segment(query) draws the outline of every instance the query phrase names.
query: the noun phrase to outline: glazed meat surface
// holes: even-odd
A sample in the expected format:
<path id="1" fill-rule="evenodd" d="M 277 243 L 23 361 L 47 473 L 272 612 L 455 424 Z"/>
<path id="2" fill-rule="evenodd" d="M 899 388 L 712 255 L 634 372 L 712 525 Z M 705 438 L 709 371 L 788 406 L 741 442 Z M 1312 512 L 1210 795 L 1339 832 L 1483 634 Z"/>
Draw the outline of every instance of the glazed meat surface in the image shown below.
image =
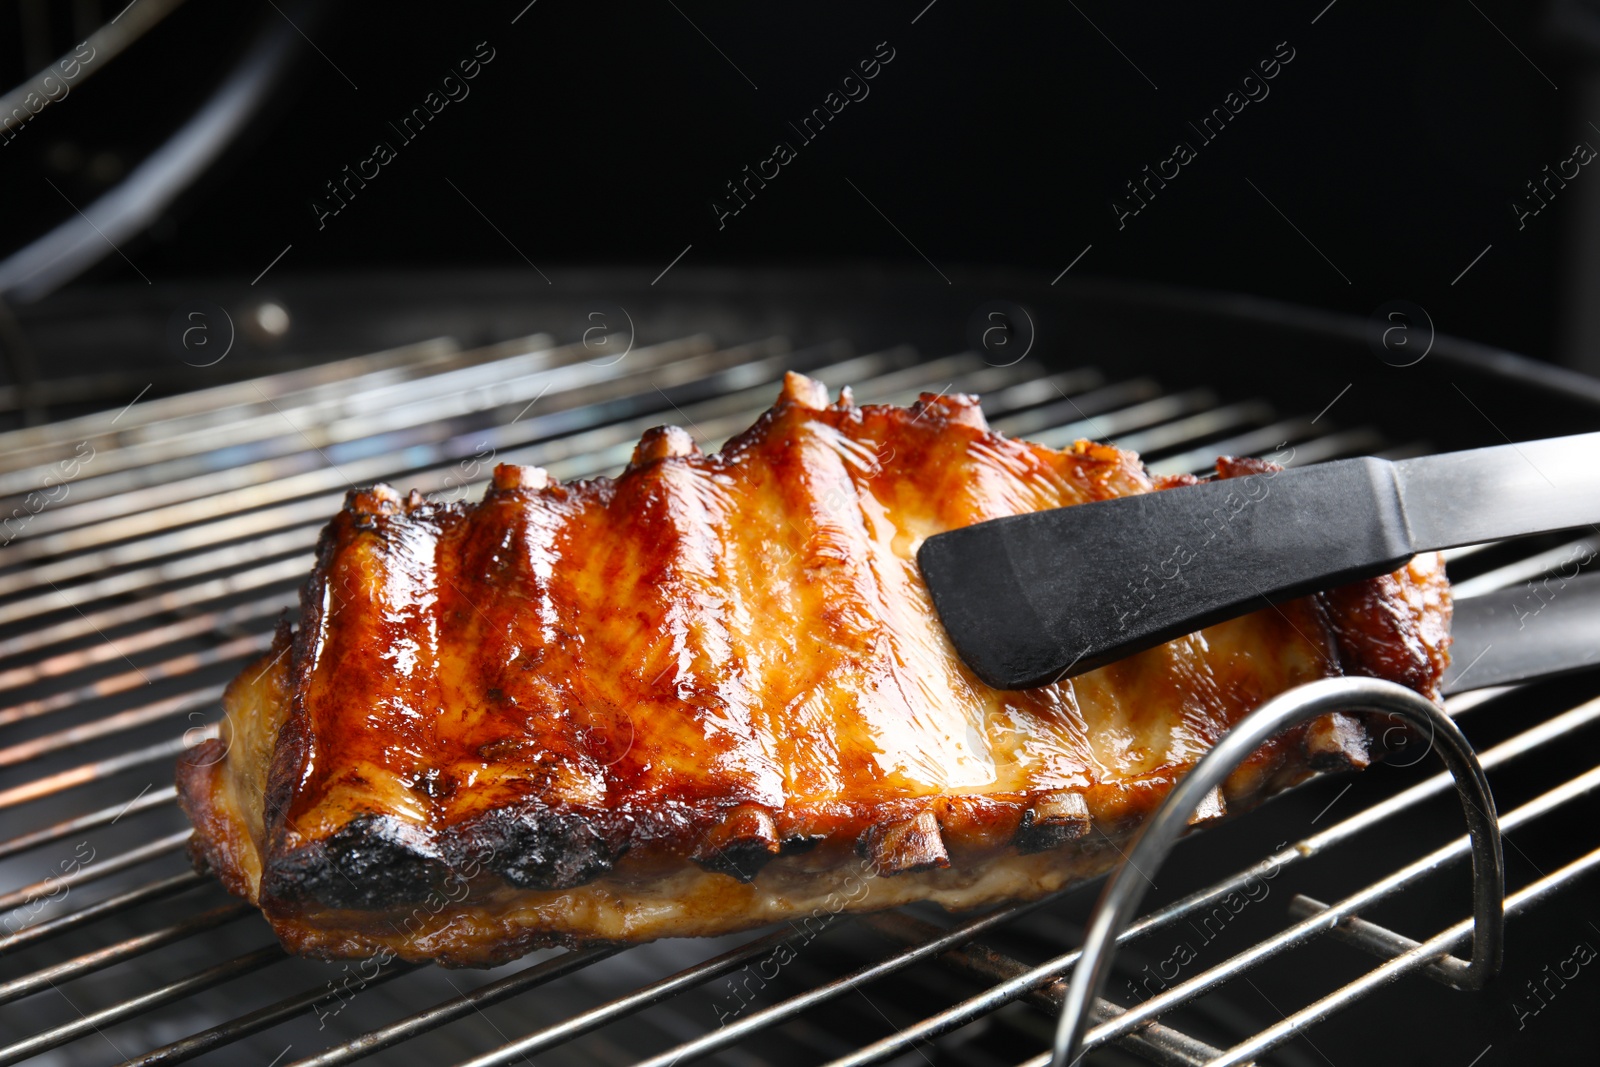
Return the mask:
<path id="1" fill-rule="evenodd" d="M 1450 596 L 1437 555 L 1420 556 L 1400 572 L 1235 619 L 1059 684 L 1018 693 L 988 689 L 966 669 L 945 637 L 914 562 L 926 536 L 986 519 L 1157 489 L 1193 479 L 1152 480 L 1134 454 L 1083 441 L 1063 452 L 990 433 L 973 396 L 927 396 L 909 408 L 831 403 L 820 384 L 791 373 L 775 406 L 718 454 L 705 455 L 676 427 L 647 432 L 620 477 L 557 485 L 536 467 L 500 466 L 481 503 L 439 504 L 381 486 L 352 494 L 324 532 L 295 632 L 283 625 L 271 650 L 229 686 L 222 736 L 188 752 L 178 771 L 181 802 L 195 824 L 194 859 L 261 908 L 289 949 L 332 958 L 375 954 L 488 966 L 540 946 L 697 935 L 926 899 L 961 908 L 1041 895 L 1110 868 L 1126 837 L 1231 724 L 1268 698 L 1310 679 L 1346 673 L 1387 677 L 1434 698 L 1447 653 Z M 1364 766 L 1375 743 L 1359 718 L 1335 714 L 1272 741 L 1231 777 L 1201 818 L 1244 809 L 1318 771 Z M 1258 461 L 1221 461 L 1221 477 L 1267 469 Z"/>

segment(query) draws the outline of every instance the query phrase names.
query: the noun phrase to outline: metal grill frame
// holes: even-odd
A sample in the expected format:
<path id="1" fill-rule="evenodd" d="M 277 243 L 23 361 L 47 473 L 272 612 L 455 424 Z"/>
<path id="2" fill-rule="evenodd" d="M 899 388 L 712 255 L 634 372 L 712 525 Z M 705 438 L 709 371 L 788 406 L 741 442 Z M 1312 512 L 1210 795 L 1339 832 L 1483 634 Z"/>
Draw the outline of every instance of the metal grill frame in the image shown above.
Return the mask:
<path id="1" fill-rule="evenodd" d="M 1246 390 L 1081 367 L 993 366 L 975 352 L 924 361 L 907 346 L 852 357 L 842 341 L 795 347 L 779 337 L 723 347 L 695 335 L 633 350 L 625 374 L 587 362 L 585 349 L 537 336 L 464 351 L 447 339 L 0 435 L 0 505 L 9 510 L 80 442 L 102 442 L 117 459 L 86 474 L 59 508 L 46 506 L 0 557 L 0 658 L 19 661 L 0 673 L 0 771 L 40 764 L 54 769 L 0 788 L 0 812 L 56 803 L 116 774 L 159 767 L 211 733 L 192 726 L 163 740 L 60 767 L 77 747 L 210 714 L 220 690 L 212 684 L 94 717 L 82 713 L 139 685 L 237 666 L 260 649 L 310 563 L 308 548 L 349 485 L 383 478 L 432 492 L 482 492 L 480 472 L 465 473 L 485 448 L 569 479 L 618 469 L 641 430 L 662 421 L 685 422 L 704 446 L 742 428 L 769 403 L 784 368 L 804 369 L 833 387 L 854 385 L 858 402 L 905 401 L 919 389 L 981 392 L 995 429 L 1059 445 L 1077 436 L 1106 437 L 1155 457 L 1155 471 L 1195 470 L 1216 454 L 1265 452 L 1292 440 L 1297 463 L 1369 450 L 1384 442 L 1374 429 L 1290 416 Z M 1051 906 L 1053 898 L 937 925 L 906 911 L 838 920 L 871 930 L 896 948 L 887 955 L 695 1036 L 643 1062 L 664 1065 L 711 1054 L 800 1018 L 808 1011 L 928 962 L 987 988 L 834 1061 L 837 1065 L 883 1062 L 1020 1001 L 1053 1015 L 1078 956 L 1076 948 L 1031 967 L 984 944 L 984 935 Z M 1410 970 L 1426 969 L 1467 936 L 1460 922 L 1419 945 L 1355 915 L 1467 853 L 1463 837 L 1328 907 L 1303 896 L 1293 906 L 1302 923 L 1384 957 L 1377 967 L 1304 1010 L 1308 1024 Z M 517 1062 L 739 971 L 801 935 L 789 927 L 752 938 L 468 1060 L 473 1066 Z M 1297 934 L 1260 944 L 1129 1009 L 1099 1001 L 1096 1033 L 1159 1063 L 1243 1062 L 1154 1020 L 1296 942 Z M 345 1063 L 399 1044 L 618 955 L 616 948 L 557 954 L 292 1063 Z M 1214 904 L 1246 884 L 1319 855 L 1450 789 L 1442 773 L 1138 919 L 1117 940 L 1136 941 Z M 15 1062 L 283 962 L 282 949 L 266 944 L 0 1048 L 0 1062 Z M 15 977 L 0 975 L 0 1013 L 28 997 L 249 917 L 249 907 L 227 903 Z M 202 876 L 181 871 L 29 919 L 0 938 L 0 961 L 210 885 Z M 110 857 L 0 892 L 0 913 L 10 919 L 61 892 L 130 874 L 184 848 L 186 832 L 146 837 Z M 329 994 L 316 985 L 129 1058 L 130 1063 L 171 1063 L 219 1049 L 316 1008 Z M 0 864 L 171 806 L 175 791 L 163 786 L 121 803 L 48 821 L 0 843 Z M 1600 698 L 1538 723 L 1480 754 L 1490 771 L 1600 720 Z M 1600 780 L 1598 767 L 1503 814 L 1507 833 L 1588 794 Z M 1487 570 L 1457 589 L 1485 590 L 1554 570 L 1567 545 Z M 1600 848 L 1507 897 L 1508 915 L 1540 902 L 1600 862 Z M 1492 375 L 1481 353 L 1462 351 L 1449 371 Z M 363 980 L 362 991 L 419 969 L 391 963 Z M 1251 1056 L 1296 1032 L 1283 1024 L 1255 1036 Z M 1504 693 L 1453 698 L 1448 710 L 1460 716 Z M 240 463 L 208 463 L 196 443 L 233 450 Z M 90 640 L 135 625 L 140 639 Z M 50 730 L 52 715 L 84 720 Z"/>

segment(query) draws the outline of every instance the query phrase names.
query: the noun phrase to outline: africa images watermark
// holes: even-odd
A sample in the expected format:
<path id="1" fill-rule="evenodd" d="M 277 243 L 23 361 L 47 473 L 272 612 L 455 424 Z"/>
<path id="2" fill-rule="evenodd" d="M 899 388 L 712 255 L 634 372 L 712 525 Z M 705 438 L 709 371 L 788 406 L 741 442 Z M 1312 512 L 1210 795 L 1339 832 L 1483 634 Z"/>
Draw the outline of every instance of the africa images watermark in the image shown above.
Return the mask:
<path id="1" fill-rule="evenodd" d="M 759 990 L 763 989 L 819 935 L 826 931 L 835 918 L 847 909 L 864 901 L 871 892 L 870 878 L 881 876 L 881 866 L 872 858 L 862 858 L 859 865 L 859 876 L 854 870 L 843 877 L 840 891 L 831 892 L 818 907 L 802 919 L 789 923 L 797 935 L 778 943 L 767 955 L 737 971 L 725 981 L 726 993 L 712 1005 L 720 1027 L 728 1025 L 752 1005 Z"/>
<path id="2" fill-rule="evenodd" d="M 1523 200 L 1511 200 L 1510 209 L 1517 220 L 1519 231 L 1525 229 L 1529 218 L 1535 217 L 1553 202 L 1569 181 L 1578 178 L 1582 168 L 1595 159 L 1597 154 L 1595 148 L 1586 142 L 1579 142 L 1573 148 L 1572 155 L 1558 163 L 1554 170 L 1547 163 L 1542 169 L 1542 177 L 1528 180 L 1525 185 L 1530 197 Z"/>
<path id="3" fill-rule="evenodd" d="M 1272 90 L 1267 83 L 1278 76 L 1297 54 L 1287 41 L 1277 43 L 1272 58 L 1260 60 L 1253 71 L 1241 78 L 1237 89 L 1230 89 L 1219 104 L 1196 123 L 1187 122 L 1197 135 L 1201 149 L 1213 141 L 1251 104 L 1263 102 Z M 1141 213 L 1167 184 L 1181 175 L 1183 167 L 1198 158 L 1199 149 L 1186 138 L 1175 143 L 1169 156 L 1159 161 L 1153 170 L 1148 163 L 1142 167 L 1142 177 L 1127 180 L 1124 184 L 1129 198 L 1109 202 L 1119 230 L 1126 229 L 1126 220 Z"/>
<path id="4" fill-rule="evenodd" d="M 25 495 L 21 506 L 13 509 L 11 514 L 0 521 L 0 548 L 8 545 L 25 530 L 33 517 L 50 505 L 64 501 L 70 492 L 70 483 L 95 457 L 96 451 L 88 441 L 78 443 L 72 456 L 58 462 L 55 469 L 43 476 L 41 489 Z"/>
<path id="5" fill-rule="evenodd" d="M 1597 952 L 1587 940 L 1576 943 L 1570 954 L 1553 966 L 1547 963 L 1541 970 L 1542 978 L 1537 984 L 1533 979 L 1526 979 L 1525 984 L 1529 994 L 1527 998 L 1514 998 L 1510 1004 L 1517 1017 L 1519 1031 L 1527 1027 L 1528 1020 L 1540 1014 L 1569 984 L 1580 976 L 1581 969 L 1596 958 Z"/>
<path id="6" fill-rule="evenodd" d="M 1218 899 L 1210 911 L 1200 918 L 1199 927 L 1189 920 L 1199 939 L 1199 947 L 1203 948 L 1218 938 L 1234 919 L 1250 905 L 1266 899 L 1272 888 L 1266 883 L 1282 872 L 1282 866 L 1273 866 L 1257 875 L 1252 875 L 1240 886 Z M 1136 1003 L 1166 991 L 1179 977 L 1184 967 L 1198 958 L 1199 952 L 1193 942 L 1185 940 L 1177 943 L 1169 954 L 1153 965 L 1145 964 L 1137 983 L 1132 979 L 1126 980 L 1126 988 Z"/>
<path id="7" fill-rule="evenodd" d="M 1292 462 L 1295 450 L 1290 446 L 1285 454 L 1281 445 L 1280 450 L 1268 459 L 1274 468 L 1261 474 L 1228 480 L 1238 483 L 1231 487 L 1223 502 L 1203 522 L 1208 537 L 1194 548 L 1181 544 L 1175 545 L 1170 555 L 1158 563 L 1153 572 L 1149 564 L 1142 566 L 1140 572 L 1143 576 L 1130 579 L 1127 585 L 1129 599 L 1137 603 L 1119 615 L 1120 627 L 1126 629 L 1129 618 L 1137 618 L 1148 606 L 1159 598 L 1162 589 L 1173 583 L 1187 583 L 1182 570 L 1218 538 L 1247 507 L 1266 498 L 1271 492 L 1270 481 Z"/>
<path id="8" fill-rule="evenodd" d="M 35 78 L 32 85 L 16 106 L 7 113 L 0 113 L 0 144 L 8 145 L 29 122 L 53 103 L 59 103 L 69 95 L 72 84 L 82 73 L 84 68 L 96 59 L 97 51 L 86 39 L 76 47 L 72 54 L 62 58 Z"/>
<path id="9" fill-rule="evenodd" d="M 498 53 L 485 41 L 477 43 L 473 56 L 459 61 L 454 69 L 440 78 L 438 88 L 430 90 L 418 105 L 400 119 L 398 125 L 392 121 L 387 124 L 395 132 L 400 148 L 410 143 L 452 102 L 461 103 L 471 94 L 470 82 L 482 72 L 482 67 L 493 61 Z M 379 140 L 374 145 L 370 155 L 352 167 L 347 164 L 341 169 L 342 176 L 325 182 L 328 199 L 314 199 L 309 203 L 319 231 L 325 228 L 327 219 L 339 214 L 367 183 L 379 177 L 383 168 L 399 156 L 396 147 L 387 140 Z"/>
<path id="10" fill-rule="evenodd" d="M 812 142 L 851 102 L 863 102 L 872 90 L 867 83 L 879 75 L 883 67 L 895 58 L 896 52 L 885 40 L 877 44 L 872 58 L 860 60 L 852 72 L 841 77 L 837 88 L 829 91 L 820 105 L 814 108 L 796 124 L 792 121 L 788 124 L 797 134 L 802 147 Z M 739 214 L 766 184 L 780 175 L 781 168 L 796 159 L 799 152 L 788 140 L 780 140 L 774 144 L 770 155 L 758 163 L 753 171 L 749 163 L 742 168 L 742 177 L 725 181 L 725 191 L 731 202 L 711 200 L 710 207 L 720 230 L 724 229 L 728 218 Z"/>
<path id="11" fill-rule="evenodd" d="M 441 887 L 430 889 L 426 897 L 408 915 L 401 925 L 404 929 L 403 937 L 415 937 L 428 927 L 429 921 L 441 913 L 448 905 L 459 904 L 469 896 L 472 880 L 495 858 L 496 852 L 492 847 L 477 852 L 461 869 L 451 871 Z M 312 1008 L 319 1020 L 319 1030 L 326 1028 L 328 1019 L 336 1017 L 356 994 L 380 977 L 383 968 L 397 959 L 398 953 L 388 945 L 383 945 L 375 954 L 357 962 L 355 973 L 351 973 L 351 964 L 347 961 L 342 967 L 344 979 L 330 979 L 327 984 L 328 994 L 313 1003 Z"/>
<path id="12" fill-rule="evenodd" d="M 6 934 L 15 934 L 31 925 L 44 909 L 65 899 L 72 889 L 72 878 L 93 862 L 97 852 L 86 839 L 75 846 L 72 856 L 60 861 L 57 866 L 60 874 L 53 872 L 44 879 L 42 891 L 30 897 L 7 914 L 3 923 Z"/>

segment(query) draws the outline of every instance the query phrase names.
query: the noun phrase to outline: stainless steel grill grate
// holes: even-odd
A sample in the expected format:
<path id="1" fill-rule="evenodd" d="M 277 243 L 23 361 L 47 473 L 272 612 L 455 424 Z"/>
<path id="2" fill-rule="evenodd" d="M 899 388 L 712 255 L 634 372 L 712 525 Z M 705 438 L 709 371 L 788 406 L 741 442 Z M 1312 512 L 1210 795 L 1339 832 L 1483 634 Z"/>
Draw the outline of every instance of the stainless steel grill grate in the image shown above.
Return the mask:
<path id="1" fill-rule="evenodd" d="M 1359 453 L 1416 454 L 1428 444 L 1274 409 L 1273 404 L 1083 368 L 993 367 L 971 352 L 925 361 L 907 347 L 855 356 L 844 343 L 795 350 L 780 336 L 724 348 L 699 335 L 636 349 L 619 362 L 537 336 L 464 352 L 447 340 L 162 399 L 0 435 L 0 514 L 12 514 L 0 560 L 0 1000 L 0 1061 L 342 1063 L 387 1051 L 398 1062 L 686 1062 L 715 1053 L 729 1063 L 1020 1062 L 1047 1046 L 1088 896 L 1079 891 L 970 918 L 919 908 L 834 922 L 817 938 L 789 926 L 761 936 L 539 954 L 487 973 L 289 960 L 253 911 L 186 868 L 187 828 L 170 787 L 173 758 L 214 730 L 221 685 L 267 645 L 277 616 L 293 606 L 319 529 L 350 487 L 380 479 L 450 497 L 480 493 L 494 461 L 538 463 L 563 480 L 618 470 L 643 429 L 664 421 L 681 423 L 709 450 L 769 405 L 784 369 L 800 369 L 867 402 L 909 402 L 922 390 L 979 392 L 995 429 L 1060 445 L 1085 435 L 1140 450 L 1157 472 L 1201 471 L 1219 454 L 1258 454 L 1291 447 L 1295 464 Z M 1285 1044 L 1304 1028 L 1438 956 L 1466 935 L 1465 872 L 1428 882 L 1455 942 L 1414 943 L 1355 917 L 1463 857 L 1466 839 L 1447 840 L 1391 873 L 1348 862 L 1352 843 L 1388 833 L 1450 789 L 1442 772 L 1325 824 L 1343 791 L 1264 861 L 1229 860 L 1260 853 L 1267 814 L 1206 834 L 1215 844 L 1123 938 L 1147 947 L 1179 935 L 1209 951 L 1180 965 L 1131 963 L 1091 1037 L 1111 1063 L 1130 1053 L 1161 1064 L 1234 1063 L 1265 1054 L 1296 1064 L 1314 1047 Z M 1451 714 L 1518 723 L 1481 754 L 1492 775 L 1526 757 L 1544 758 L 1600 719 L 1600 699 L 1531 719 L 1519 690 L 1455 698 Z M 1212 993 L 1325 941 L 1335 915 L 1334 938 L 1384 958 L 1374 970 L 1342 947 L 1313 1003 L 1252 1012 Z M 1464 549 L 1453 556 L 1463 596 L 1556 571 L 1592 545 L 1540 544 L 1538 553 Z M 1586 797 L 1600 781 L 1600 766 L 1501 807 L 1507 836 Z M 1296 896 L 1291 922 L 1254 892 L 1293 868 L 1312 870 L 1331 906 Z M 1600 849 L 1522 883 L 1507 903 L 1513 916 L 1600 863 Z M 767 966 L 782 943 L 794 951 L 780 973 Z M 1317 865 L 1337 849 L 1342 866 Z"/>

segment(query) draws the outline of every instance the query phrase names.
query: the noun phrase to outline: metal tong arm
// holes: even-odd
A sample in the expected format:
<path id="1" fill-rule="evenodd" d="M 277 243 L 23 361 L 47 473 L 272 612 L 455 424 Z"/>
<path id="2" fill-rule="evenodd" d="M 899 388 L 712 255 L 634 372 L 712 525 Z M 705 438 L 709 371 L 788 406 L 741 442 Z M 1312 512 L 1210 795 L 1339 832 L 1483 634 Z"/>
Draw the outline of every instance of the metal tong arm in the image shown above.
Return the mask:
<path id="1" fill-rule="evenodd" d="M 1173 789 L 1141 831 L 1107 881 L 1087 925 L 1082 950 L 1063 1004 L 1053 1048 L 1052 1067 L 1074 1067 L 1083 1054 L 1082 1044 L 1090 1019 L 1090 1006 L 1100 996 L 1111 971 L 1117 937 L 1135 916 L 1148 883 L 1144 874 L 1156 870 L 1183 832 L 1202 799 L 1263 743 L 1284 730 L 1332 711 L 1362 711 L 1394 714 L 1418 729 L 1431 731 L 1444 762 L 1454 778 L 1470 835 L 1474 889 L 1472 957 L 1463 979 L 1472 988 L 1482 988 L 1500 969 L 1503 953 L 1504 911 L 1504 873 L 1498 818 L 1487 780 L 1472 746 L 1444 710 L 1413 691 L 1392 682 L 1365 678 L 1333 678 L 1310 682 L 1271 699 L 1236 724 Z"/>

